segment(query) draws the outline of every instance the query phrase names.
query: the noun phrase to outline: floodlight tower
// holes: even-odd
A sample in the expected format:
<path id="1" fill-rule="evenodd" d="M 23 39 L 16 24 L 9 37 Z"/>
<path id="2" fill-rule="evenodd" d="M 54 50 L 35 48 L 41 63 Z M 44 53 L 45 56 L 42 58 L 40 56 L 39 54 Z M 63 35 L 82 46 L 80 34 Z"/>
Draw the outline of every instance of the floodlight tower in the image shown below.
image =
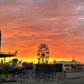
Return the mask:
<path id="1" fill-rule="evenodd" d="M 0 31 L 0 53 L 1 51 L 1 29 Z"/>

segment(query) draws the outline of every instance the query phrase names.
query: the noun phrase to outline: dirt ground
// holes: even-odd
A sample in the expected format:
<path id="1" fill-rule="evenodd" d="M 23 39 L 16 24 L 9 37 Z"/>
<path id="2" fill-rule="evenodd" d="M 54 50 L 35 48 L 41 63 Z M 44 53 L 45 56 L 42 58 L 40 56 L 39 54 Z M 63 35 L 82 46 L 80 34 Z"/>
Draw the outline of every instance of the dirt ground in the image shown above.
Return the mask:
<path id="1" fill-rule="evenodd" d="M 18 77 L 16 82 L 10 82 L 0 83 L 1 84 L 84 84 L 84 72 L 76 72 L 74 73 L 66 73 L 66 75 L 62 78 L 63 77 L 58 78 L 56 75 L 56 78 L 52 78 L 48 80 L 39 79 L 39 81 L 35 81 L 35 79 L 33 78 L 23 78 L 22 80 L 19 78 Z M 61 76 L 61 75 L 60 74 L 60 76 Z"/>

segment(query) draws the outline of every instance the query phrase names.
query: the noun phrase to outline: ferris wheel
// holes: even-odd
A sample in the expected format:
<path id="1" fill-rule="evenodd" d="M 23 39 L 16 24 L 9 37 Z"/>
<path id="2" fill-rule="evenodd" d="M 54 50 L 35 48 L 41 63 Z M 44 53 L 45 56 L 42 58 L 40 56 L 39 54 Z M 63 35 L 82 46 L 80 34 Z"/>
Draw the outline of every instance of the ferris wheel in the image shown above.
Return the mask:
<path id="1" fill-rule="evenodd" d="M 37 53 L 38 63 L 46 63 L 44 62 L 48 63 L 49 55 L 49 49 L 47 45 L 45 44 L 41 44 L 38 49 Z"/>

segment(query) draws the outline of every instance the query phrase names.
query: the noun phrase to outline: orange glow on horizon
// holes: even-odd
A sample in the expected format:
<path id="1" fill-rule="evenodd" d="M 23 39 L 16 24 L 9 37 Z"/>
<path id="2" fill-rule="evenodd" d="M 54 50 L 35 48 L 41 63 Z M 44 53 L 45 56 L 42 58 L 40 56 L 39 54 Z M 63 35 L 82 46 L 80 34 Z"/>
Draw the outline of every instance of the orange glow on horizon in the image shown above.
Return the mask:
<path id="1" fill-rule="evenodd" d="M 72 57 L 75 57 L 76 60 L 84 63 L 84 11 L 83 13 L 84 9 L 84 1 L 82 0 L 65 0 L 65 2 L 62 2 L 62 0 L 30 0 L 30 2 L 29 4 L 29 0 L 11 0 L 5 1 L 0 0 L 0 28 L 2 36 L 1 47 L 2 52 L 15 52 L 16 50 L 18 51 L 17 56 L 17 58 L 24 58 L 33 59 L 37 57 L 37 51 L 40 44 L 47 44 L 49 48 L 49 56 L 50 58 L 72 60 Z M 80 5 L 80 9 L 79 7 Z"/>
<path id="2" fill-rule="evenodd" d="M 16 58 L 19 60 L 17 61 L 28 62 L 34 62 L 32 63 L 36 64 L 38 63 L 38 59 L 36 58 L 26 58 L 22 57 L 24 58 Z M 71 61 L 67 59 L 62 59 L 58 58 L 60 59 L 52 58 L 49 58 L 48 64 L 49 63 L 53 63 L 54 59 L 57 61 L 55 62 L 66 61 Z M 8 57 L 5 59 L 5 62 L 8 62 L 9 60 L 13 61 L 11 60 L 17 57 Z M 2 59 L 4 63 L 4 58 L 0 58 L 0 62 Z"/>

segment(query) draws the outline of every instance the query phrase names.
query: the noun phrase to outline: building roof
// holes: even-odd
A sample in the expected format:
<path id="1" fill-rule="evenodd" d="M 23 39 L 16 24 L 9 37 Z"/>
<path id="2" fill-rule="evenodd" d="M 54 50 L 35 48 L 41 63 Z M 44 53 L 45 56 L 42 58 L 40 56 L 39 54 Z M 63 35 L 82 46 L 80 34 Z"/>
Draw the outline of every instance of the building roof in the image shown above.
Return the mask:
<path id="1" fill-rule="evenodd" d="M 16 53 L 12 53 L 0 52 L 0 58 L 3 57 L 9 57 L 16 56 Z"/>
<path id="2" fill-rule="evenodd" d="M 71 64 L 72 61 L 62 61 L 58 62 L 61 63 L 65 65 L 67 64 Z M 83 64 L 84 66 L 84 63 L 83 63 L 76 61 L 76 64 Z"/>

